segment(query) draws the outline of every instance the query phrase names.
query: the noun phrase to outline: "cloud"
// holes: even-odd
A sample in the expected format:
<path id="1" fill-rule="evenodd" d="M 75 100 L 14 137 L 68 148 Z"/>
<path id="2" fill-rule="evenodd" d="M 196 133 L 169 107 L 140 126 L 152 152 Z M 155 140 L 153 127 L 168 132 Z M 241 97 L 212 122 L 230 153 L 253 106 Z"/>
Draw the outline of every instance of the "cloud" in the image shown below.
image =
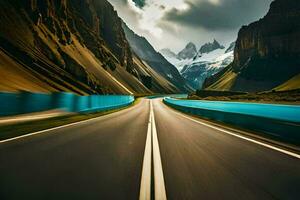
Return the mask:
<path id="1" fill-rule="evenodd" d="M 164 48 L 170 48 L 175 51 L 180 51 L 188 42 L 192 41 L 198 46 L 215 38 L 220 42 L 225 45 L 230 43 L 236 39 L 239 28 L 243 25 L 255 21 L 267 13 L 271 0 L 108 0 L 113 4 L 119 15 L 134 32 L 145 37 L 157 50 Z M 142 8 L 136 5 L 138 1 L 142 1 L 145 3 Z"/>
<path id="2" fill-rule="evenodd" d="M 119 16 L 131 27 L 135 29 L 138 29 L 139 21 L 141 17 L 141 15 L 139 12 L 140 9 L 135 6 L 133 1 L 131 0 L 109 0 L 109 1 L 114 7 L 117 11 Z"/>
<path id="3" fill-rule="evenodd" d="M 193 27 L 199 27 L 204 28 L 210 30 L 224 30 L 235 29 L 243 25 L 255 20 L 259 17 L 261 17 L 262 13 L 265 13 L 267 8 L 272 0 L 184 0 L 188 7 L 187 9 L 181 10 L 174 8 L 165 13 L 163 20 L 169 21 L 175 23 L 186 25 Z"/>

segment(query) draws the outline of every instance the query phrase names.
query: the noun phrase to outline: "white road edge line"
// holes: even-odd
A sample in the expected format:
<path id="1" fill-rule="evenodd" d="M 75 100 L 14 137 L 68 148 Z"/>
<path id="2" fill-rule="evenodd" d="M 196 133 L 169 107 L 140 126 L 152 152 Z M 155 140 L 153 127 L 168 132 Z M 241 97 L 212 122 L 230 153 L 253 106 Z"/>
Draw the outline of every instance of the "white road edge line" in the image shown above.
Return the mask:
<path id="1" fill-rule="evenodd" d="M 151 120 L 152 122 L 151 115 L 151 111 L 150 113 L 148 125 L 146 141 L 145 149 L 144 154 L 143 163 L 141 180 L 140 191 L 139 199 L 142 200 L 150 200 L 151 198 L 151 167 L 152 155 L 151 151 L 152 147 L 151 127 Z"/>
<path id="2" fill-rule="evenodd" d="M 96 120 L 106 115 L 101 115 L 103 116 L 96 117 L 94 118 L 81 121 L 68 124 L 60 126 L 54 127 L 52 128 L 39 131 L 27 134 L 15 137 L 3 140 L 0 140 L 0 144 L 5 143 L 16 140 L 32 136 L 40 134 L 51 131 L 60 129 L 76 125 L 89 122 Z"/>
<path id="3" fill-rule="evenodd" d="M 278 147 L 273 146 L 269 144 L 264 143 L 250 138 L 225 130 L 221 128 L 216 127 L 205 123 L 203 122 L 198 121 L 190 117 L 184 115 L 175 111 L 172 111 L 178 115 L 190 120 L 197 123 L 205 126 L 222 132 L 241 139 L 257 144 L 265 147 L 282 153 L 293 157 L 296 158 L 300 159 L 300 155 L 286 150 L 282 149 Z"/>
<path id="4" fill-rule="evenodd" d="M 152 128 L 153 148 L 153 156 L 154 176 L 154 186 L 155 196 L 155 200 L 165 200 L 167 199 L 163 172 L 161 160 L 159 145 L 158 140 L 156 127 L 154 114 L 153 109 L 152 100 L 150 104 L 151 109 L 150 112 L 152 116 L 152 121 L 151 119 L 152 124 Z"/>

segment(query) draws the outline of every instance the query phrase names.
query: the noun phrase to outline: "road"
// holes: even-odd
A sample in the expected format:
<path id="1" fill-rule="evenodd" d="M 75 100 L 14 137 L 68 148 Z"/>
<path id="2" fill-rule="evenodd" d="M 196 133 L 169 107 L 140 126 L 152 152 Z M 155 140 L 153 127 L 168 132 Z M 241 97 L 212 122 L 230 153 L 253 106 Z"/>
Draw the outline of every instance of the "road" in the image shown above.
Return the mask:
<path id="1" fill-rule="evenodd" d="M 228 134 L 216 128 L 206 125 L 202 120 L 193 118 L 173 110 L 162 103 L 160 99 L 149 100 L 144 99 L 137 105 L 124 110 L 81 123 L 6 142 L 0 144 L 0 199 L 137 199 L 142 195 L 144 199 L 154 198 L 159 199 L 252 199 L 299 199 L 300 193 L 300 159 L 270 147 Z"/>

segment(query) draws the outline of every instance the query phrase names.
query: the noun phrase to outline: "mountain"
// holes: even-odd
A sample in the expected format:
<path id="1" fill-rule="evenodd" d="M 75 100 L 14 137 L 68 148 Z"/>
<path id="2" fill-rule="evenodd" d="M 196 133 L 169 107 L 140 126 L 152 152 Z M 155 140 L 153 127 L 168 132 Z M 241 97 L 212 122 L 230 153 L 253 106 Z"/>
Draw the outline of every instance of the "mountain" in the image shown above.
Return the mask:
<path id="1" fill-rule="evenodd" d="M 205 53 L 209 53 L 215 50 L 220 49 L 224 49 L 225 47 L 221 45 L 220 44 L 219 42 L 214 39 L 214 40 L 211 44 L 210 42 L 205 44 L 202 46 L 201 47 L 199 50 L 198 54 L 201 55 Z"/>
<path id="2" fill-rule="evenodd" d="M 217 74 L 209 78 L 205 82 L 206 89 L 215 90 L 222 90 L 245 91 L 250 92 L 265 91 L 273 89 L 278 90 L 287 90 L 300 88 L 299 73 L 300 75 L 300 62 L 299 58 L 300 54 L 300 0 L 276 0 L 271 3 L 269 11 L 265 17 L 247 26 L 243 26 L 239 32 L 234 53 L 234 62 Z"/>
<path id="3" fill-rule="evenodd" d="M 105 0 L 30 0 L 26 1 L 20 0 L 11 0 L 9 1 L 0 1 L 0 73 L 3 77 L 0 81 L 0 90 L 13 92 L 22 90 L 34 92 L 51 92 L 64 91 L 83 95 L 90 94 L 103 94 L 112 93 L 116 94 L 165 92 L 176 91 L 168 85 L 165 80 L 139 60 L 132 52 L 124 32 L 121 20 L 111 4 Z"/>
<path id="4" fill-rule="evenodd" d="M 156 51 L 153 47 L 146 39 L 146 38 L 140 36 L 136 34 L 124 23 L 123 22 L 123 26 L 125 33 L 126 37 L 129 42 L 130 46 L 132 50 L 136 55 L 156 72 L 165 79 L 177 89 L 177 92 L 187 92 L 192 91 L 192 88 L 187 84 L 185 80 L 180 74 L 176 68 L 175 66 L 174 66 L 165 59 L 161 54 Z"/>
<path id="5" fill-rule="evenodd" d="M 211 76 L 215 74 L 221 70 L 233 61 L 233 50 L 236 42 L 231 43 L 225 51 L 225 47 L 215 40 L 211 43 L 207 43 L 200 47 L 198 56 L 197 54 L 197 50 L 194 51 L 195 55 L 189 59 L 182 60 L 175 56 L 165 51 L 161 51 L 167 60 L 177 67 L 181 74 L 185 79 L 195 90 L 201 88 L 203 83 L 207 77 Z M 187 46 L 193 46 L 188 44 Z"/>
<path id="6" fill-rule="evenodd" d="M 184 49 L 177 54 L 177 58 L 180 60 L 184 60 L 194 58 L 197 53 L 196 45 L 191 42 L 189 43 L 188 43 Z"/>
<path id="7" fill-rule="evenodd" d="M 196 57 L 185 64 L 182 70 L 181 69 L 181 74 L 188 82 L 194 89 L 198 89 L 202 88 L 202 86 L 206 78 L 211 76 L 217 73 L 221 70 L 229 65 L 233 60 L 233 50 L 231 51 L 227 51 L 227 50 L 231 49 L 229 47 L 226 51 L 223 47 L 212 51 L 208 53 L 203 53 L 200 57 Z"/>

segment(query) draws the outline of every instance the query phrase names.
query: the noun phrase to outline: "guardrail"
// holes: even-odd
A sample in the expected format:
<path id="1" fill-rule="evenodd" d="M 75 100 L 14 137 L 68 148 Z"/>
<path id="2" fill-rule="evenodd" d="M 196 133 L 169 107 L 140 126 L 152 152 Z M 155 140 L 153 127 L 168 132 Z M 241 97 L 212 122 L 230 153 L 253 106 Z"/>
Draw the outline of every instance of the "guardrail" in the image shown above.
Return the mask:
<path id="1" fill-rule="evenodd" d="M 300 123 L 298 122 L 273 118 L 251 115 L 252 114 L 229 112 L 209 109 L 198 107 L 180 105 L 180 100 L 169 98 L 164 98 L 163 102 L 173 108 L 183 112 L 199 116 L 204 118 L 221 122 L 225 123 L 239 127 L 249 130 L 255 131 L 255 133 L 261 136 L 287 143 L 293 144 L 299 146 L 300 144 Z M 300 115 L 300 113 L 297 114 Z"/>
<path id="2" fill-rule="evenodd" d="M 87 112 L 102 111 L 120 108 L 130 105 L 134 100 L 134 96 L 120 95 L 100 95 L 80 96 L 70 93 L 55 93 L 49 94 L 35 93 L 24 92 L 20 93 L 0 93 L 0 116 L 8 116 L 28 113 L 37 112 L 55 109 L 60 109 L 69 112 Z"/>

